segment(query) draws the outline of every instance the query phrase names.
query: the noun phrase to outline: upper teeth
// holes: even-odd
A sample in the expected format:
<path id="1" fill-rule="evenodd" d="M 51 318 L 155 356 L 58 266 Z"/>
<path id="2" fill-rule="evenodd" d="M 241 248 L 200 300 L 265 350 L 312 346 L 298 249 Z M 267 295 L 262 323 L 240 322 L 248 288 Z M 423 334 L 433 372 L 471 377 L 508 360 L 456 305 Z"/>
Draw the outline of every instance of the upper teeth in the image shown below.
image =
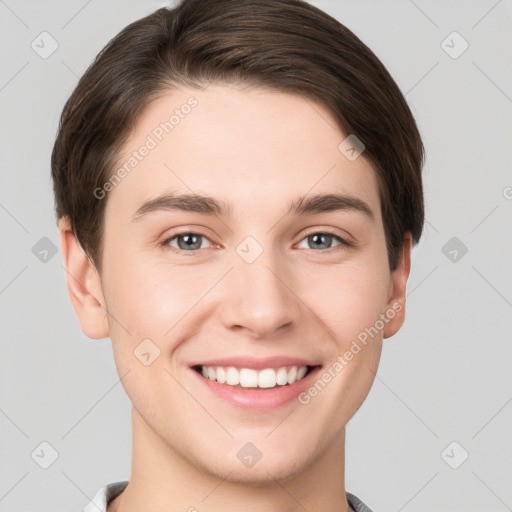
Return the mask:
<path id="1" fill-rule="evenodd" d="M 297 381 L 302 379 L 307 371 L 307 366 L 295 366 L 281 367 L 277 369 L 269 368 L 261 370 L 257 370 L 246 368 L 238 369 L 234 367 L 206 366 L 202 366 L 202 375 L 207 378 L 214 380 L 220 383 L 234 386 L 239 385 L 242 387 L 249 387 L 272 388 L 278 385 L 292 384 Z"/>

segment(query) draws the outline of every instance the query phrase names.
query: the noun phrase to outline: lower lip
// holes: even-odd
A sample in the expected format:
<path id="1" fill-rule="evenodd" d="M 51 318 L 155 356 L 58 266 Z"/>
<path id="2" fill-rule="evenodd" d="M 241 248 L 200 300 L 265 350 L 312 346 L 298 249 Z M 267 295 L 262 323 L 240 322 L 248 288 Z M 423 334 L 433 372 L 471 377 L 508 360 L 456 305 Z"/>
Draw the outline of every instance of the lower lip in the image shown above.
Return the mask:
<path id="1" fill-rule="evenodd" d="M 254 389 L 256 388 L 238 388 L 225 384 L 221 384 L 216 381 L 202 376 L 202 374 L 191 368 L 191 371 L 216 395 L 230 403 L 241 408 L 264 411 L 275 409 L 283 406 L 289 403 L 295 399 L 312 384 L 321 368 L 322 367 L 318 366 L 313 368 L 304 378 L 292 384 L 270 388 Z"/>

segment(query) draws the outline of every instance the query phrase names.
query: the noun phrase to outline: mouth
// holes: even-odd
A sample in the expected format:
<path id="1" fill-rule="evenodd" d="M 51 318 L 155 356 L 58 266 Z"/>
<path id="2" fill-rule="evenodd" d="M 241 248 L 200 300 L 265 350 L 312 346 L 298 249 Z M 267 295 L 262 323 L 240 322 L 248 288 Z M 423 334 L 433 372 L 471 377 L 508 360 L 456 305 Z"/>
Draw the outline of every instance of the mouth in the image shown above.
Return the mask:
<path id="1" fill-rule="evenodd" d="M 268 390 L 292 386 L 306 378 L 312 372 L 321 365 L 309 366 L 311 365 L 290 365 L 273 368 L 266 368 L 258 370 L 251 368 L 240 368 L 232 366 L 216 366 L 196 365 L 191 368 L 205 379 L 210 380 L 222 385 L 241 390 L 243 389 L 252 390 Z"/>
<path id="2" fill-rule="evenodd" d="M 262 357 L 256 357 L 250 354 L 232 355 L 228 358 L 216 358 L 190 362 L 188 366 L 193 379 L 197 384 L 197 392 L 205 395 L 205 401 L 220 401 L 240 409 L 245 409 L 250 412 L 269 412 L 297 401 L 303 405 L 300 396 L 306 389 L 314 384 L 318 378 L 322 365 L 317 358 L 305 358 L 285 354 Z"/>

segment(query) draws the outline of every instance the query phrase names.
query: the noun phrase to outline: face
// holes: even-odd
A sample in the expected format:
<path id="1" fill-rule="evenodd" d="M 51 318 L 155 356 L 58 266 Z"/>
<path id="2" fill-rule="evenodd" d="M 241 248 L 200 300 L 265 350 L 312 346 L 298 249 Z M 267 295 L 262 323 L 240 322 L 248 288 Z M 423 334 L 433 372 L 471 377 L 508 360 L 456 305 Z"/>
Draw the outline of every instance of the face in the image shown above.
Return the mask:
<path id="1" fill-rule="evenodd" d="M 264 482 L 270 478 L 286 479 L 310 466 L 341 438 L 346 424 L 367 396 L 378 367 L 383 338 L 395 334 L 403 320 L 405 283 L 408 273 L 407 261 L 390 274 L 376 176 L 364 154 L 351 161 L 338 149 L 345 137 L 326 108 L 299 96 L 256 89 L 242 90 L 212 84 L 206 90 L 189 89 L 173 90 L 153 103 L 142 116 L 119 157 L 120 179 L 107 185 L 102 276 L 97 280 L 98 300 L 109 313 L 81 316 L 82 327 L 97 336 L 111 336 L 116 365 L 139 425 L 136 435 L 149 437 L 165 452 L 177 455 L 205 473 L 236 481 Z M 261 459 L 251 467 L 250 457 L 260 455 Z M 301 379 L 295 382 L 295 366 Z"/>

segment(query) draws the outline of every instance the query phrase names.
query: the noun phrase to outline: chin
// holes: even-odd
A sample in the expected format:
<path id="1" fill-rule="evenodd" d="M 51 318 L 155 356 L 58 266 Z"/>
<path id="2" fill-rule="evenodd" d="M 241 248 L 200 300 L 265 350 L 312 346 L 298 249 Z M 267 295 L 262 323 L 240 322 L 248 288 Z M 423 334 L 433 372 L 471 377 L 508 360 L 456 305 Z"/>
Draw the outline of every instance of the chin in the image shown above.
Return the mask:
<path id="1" fill-rule="evenodd" d="M 196 463 L 201 464 L 201 471 L 205 472 L 218 479 L 251 487 L 270 487 L 276 485 L 276 481 L 283 482 L 290 480 L 298 476 L 314 463 L 315 456 L 307 457 L 303 454 L 298 454 L 297 443 L 294 450 L 281 450 L 277 453 L 268 448 L 262 448 L 261 458 L 256 457 L 246 465 L 243 461 L 245 453 L 257 453 L 253 447 L 247 448 L 245 452 L 237 446 L 237 448 L 220 454 L 216 453 L 209 456 L 207 462 L 196 459 Z M 255 445 L 259 443 L 255 441 Z"/>
<path id="2" fill-rule="evenodd" d="M 239 483 L 249 487 L 259 488 L 276 486 L 277 482 L 281 483 L 285 482 L 297 476 L 303 471 L 304 467 L 293 461 L 288 460 L 283 464 L 278 464 L 268 460 L 264 462 L 262 458 L 256 465 L 251 468 L 244 467 L 240 464 L 236 465 L 235 469 L 226 468 L 226 473 L 222 476 L 227 482 Z M 225 476 L 227 472 L 229 476 Z"/>

